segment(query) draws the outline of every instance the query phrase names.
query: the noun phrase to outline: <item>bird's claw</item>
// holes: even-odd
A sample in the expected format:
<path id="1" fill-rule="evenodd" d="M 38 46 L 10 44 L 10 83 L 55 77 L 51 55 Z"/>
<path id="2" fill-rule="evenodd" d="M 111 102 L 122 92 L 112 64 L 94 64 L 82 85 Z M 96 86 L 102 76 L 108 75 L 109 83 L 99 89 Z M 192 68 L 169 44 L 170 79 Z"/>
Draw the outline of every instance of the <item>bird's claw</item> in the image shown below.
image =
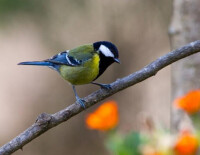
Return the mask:
<path id="1" fill-rule="evenodd" d="M 80 98 L 76 98 L 77 102 L 79 103 L 81 107 L 85 109 L 86 108 L 84 102 L 85 104 L 85 100 L 84 100 Z"/>
<path id="2" fill-rule="evenodd" d="M 99 86 L 103 89 L 109 90 L 112 89 L 110 84 L 102 84 Z"/>

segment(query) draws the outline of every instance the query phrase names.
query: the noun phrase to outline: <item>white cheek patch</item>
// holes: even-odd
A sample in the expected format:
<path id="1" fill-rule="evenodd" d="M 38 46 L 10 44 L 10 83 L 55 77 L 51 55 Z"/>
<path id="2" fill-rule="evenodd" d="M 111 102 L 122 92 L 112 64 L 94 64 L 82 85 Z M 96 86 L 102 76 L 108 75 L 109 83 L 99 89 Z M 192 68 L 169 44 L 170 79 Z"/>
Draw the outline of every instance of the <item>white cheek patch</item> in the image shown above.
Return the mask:
<path id="1" fill-rule="evenodd" d="M 105 47 L 107 46 L 101 45 L 99 48 L 99 49 L 102 53 L 104 55 L 107 57 L 114 57 L 114 54 L 108 49 L 110 48 Z"/>

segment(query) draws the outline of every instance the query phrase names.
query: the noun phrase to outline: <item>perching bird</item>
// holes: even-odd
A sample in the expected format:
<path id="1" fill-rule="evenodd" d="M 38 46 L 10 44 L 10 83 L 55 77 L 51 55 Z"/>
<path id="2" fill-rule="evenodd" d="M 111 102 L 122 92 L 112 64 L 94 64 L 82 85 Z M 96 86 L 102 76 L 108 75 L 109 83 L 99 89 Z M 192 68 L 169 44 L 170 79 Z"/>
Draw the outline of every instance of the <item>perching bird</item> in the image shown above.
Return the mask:
<path id="1" fill-rule="evenodd" d="M 92 84 L 98 85 L 102 88 L 107 89 L 111 88 L 109 84 L 102 84 L 94 82 L 107 68 L 109 66 L 114 62 L 120 63 L 119 59 L 118 50 L 116 46 L 110 42 L 106 41 L 100 41 L 92 44 L 83 45 L 73 49 L 62 52 L 48 59 L 42 61 L 38 61 L 22 62 L 17 65 L 30 65 L 47 66 L 53 69 L 59 73 L 62 77 L 70 83 L 72 84 L 73 90 L 75 94 L 76 99 L 83 108 L 85 108 L 84 100 L 80 98 L 77 94 L 75 87 L 75 85 Z"/>

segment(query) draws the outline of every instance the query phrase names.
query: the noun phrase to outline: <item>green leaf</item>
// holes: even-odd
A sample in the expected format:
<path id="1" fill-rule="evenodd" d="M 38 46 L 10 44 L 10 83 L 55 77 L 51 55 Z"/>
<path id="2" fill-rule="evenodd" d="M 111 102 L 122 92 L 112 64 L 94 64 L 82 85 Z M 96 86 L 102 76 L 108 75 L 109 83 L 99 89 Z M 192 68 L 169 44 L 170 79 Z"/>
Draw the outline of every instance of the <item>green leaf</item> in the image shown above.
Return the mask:
<path id="1" fill-rule="evenodd" d="M 141 142 L 140 135 L 139 133 L 135 132 L 130 133 L 126 135 L 122 135 L 115 132 L 110 135 L 109 136 L 106 142 L 106 144 L 109 150 L 115 155 L 140 155 L 139 148 Z"/>

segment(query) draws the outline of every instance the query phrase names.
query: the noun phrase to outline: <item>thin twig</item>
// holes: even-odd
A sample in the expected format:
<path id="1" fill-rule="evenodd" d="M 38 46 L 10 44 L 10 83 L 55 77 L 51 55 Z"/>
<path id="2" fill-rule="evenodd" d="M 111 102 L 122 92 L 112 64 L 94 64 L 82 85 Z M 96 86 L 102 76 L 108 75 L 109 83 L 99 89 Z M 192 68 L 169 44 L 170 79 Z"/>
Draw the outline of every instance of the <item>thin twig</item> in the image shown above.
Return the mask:
<path id="1" fill-rule="evenodd" d="M 119 79 L 112 83 L 111 84 L 111 88 L 112 89 L 108 90 L 101 89 L 95 92 L 84 98 L 86 107 L 87 108 L 91 107 L 91 106 L 100 101 L 120 91 L 136 84 L 156 74 L 158 71 L 172 63 L 177 61 L 177 60 L 181 59 L 198 52 L 200 51 L 200 40 L 198 40 L 180 48 L 168 53 L 165 55 L 159 58 L 153 62 L 142 69 L 123 78 Z M 12 140 L 0 148 L 0 155 L 7 155 L 11 154 L 19 149 L 22 149 L 22 147 L 48 130 L 66 121 L 83 110 L 79 104 L 75 103 L 58 112 L 54 114 L 48 114 L 44 113 L 38 116 L 38 117 L 35 123 L 30 127 L 23 132 Z"/>

